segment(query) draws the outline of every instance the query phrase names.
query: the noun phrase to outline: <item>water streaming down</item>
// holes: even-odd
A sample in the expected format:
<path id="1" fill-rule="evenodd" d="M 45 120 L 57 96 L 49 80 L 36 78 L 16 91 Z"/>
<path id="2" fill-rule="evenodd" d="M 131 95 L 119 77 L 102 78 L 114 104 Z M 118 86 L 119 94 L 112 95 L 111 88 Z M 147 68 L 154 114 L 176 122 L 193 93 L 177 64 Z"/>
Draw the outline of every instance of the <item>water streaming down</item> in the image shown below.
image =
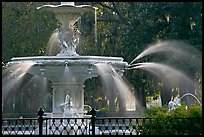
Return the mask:
<path id="1" fill-rule="evenodd" d="M 180 101 L 181 100 L 186 96 L 191 96 L 196 99 L 196 101 L 200 104 L 198 105 L 202 105 L 202 104 L 196 96 L 191 93 L 188 93 L 184 94 L 184 95 L 180 97 Z"/>
<path id="2" fill-rule="evenodd" d="M 54 56 L 58 54 L 60 50 L 60 48 L 57 44 L 57 39 L 59 31 L 57 28 L 53 33 L 49 39 L 48 44 L 46 51 L 46 55 L 50 56 Z"/>
<path id="3" fill-rule="evenodd" d="M 187 43 L 183 42 L 185 41 L 169 40 L 164 40 L 166 41 L 162 41 L 155 43 L 157 44 L 152 44 L 145 50 L 141 53 L 131 62 L 128 64 L 130 65 L 134 62 L 148 55 L 154 54 L 157 53 L 165 53 L 166 56 L 171 55 L 168 57 L 175 60 L 173 61 L 186 61 L 193 60 L 193 64 L 194 63 L 199 66 L 197 68 L 201 67 L 202 58 L 202 54 L 197 50 Z"/>
<path id="4" fill-rule="evenodd" d="M 105 87 L 104 91 L 105 91 L 110 103 L 116 103 L 111 101 L 115 95 L 118 102 L 119 100 L 120 110 L 124 112 L 125 114 L 126 110 L 135 110 L 135 102 L 136 100 L 134 95 L 130 88 L 122 78 L 110 64 L 95 64 L 96 67 L 101 78 L 103 83 L 103 87 Z"/>
<path id="5" fill-rule="evenodd" d="M 143 63 L 137 63 L 138 66 L 132 68 L 130 69 L 134 69 L 139 68 L 144 69 L 152 73 L 153 73 L 159 77 L 157 78 L 160 78 L 166 80 L 169 84 L 173 82 L 174 85 L 176 85 L 180 83 L 181 82 L 185 82 L 187 85 L 194 86 L 194 85 L 193 81 L 189 78 L 182 72 L 174 68 L 164 64 L 151 62 L 147 62 Z"/>
<path id="6" fill-rule="evenodd" d="M 164 82 L 166 82 L 165 86 L 166 84 L 170 89 L 173 85 L 173 87 L 179 87 L 180 90 L 179 91 L 180 96 L 188 92 L 192 94 L 194 94 L 194 81 L 188 77 L 187 76 L 187 75 L 183 73 L 183 72 L 176 69 L 167 65 L 159 63 L 150 62 L 146 62 L 144 63 L 137 63 L 135 67 L 131 68 L 132 69 L 136 69 L 138 68 L 146 70 L 154 74 Z M 191 104 L 188 102 L 191 102 L 192 104 L 193 100 L 191 98 L 191 100 L 189 99 L 187 103 L 187 104 Z M 201 92 L 203 91 L 198 91 Z"/>
<path id="7" fill-rule="evenodd" d="M 193 72 L 196 71 L 200 76 L 201 82 L 202 80 L 202 54 L 197 50 L 187 43 L 182 41 L 174 40 L 167 40 L 165 41 L 161 41 L 151 45 L 141 53 L 129 64 L 128 69 L 143 69 L 148 71 L 158 76 L 158 78 L 163 79 L 161 80 L 167 84 L 164 84 L 170 88 L 173 85 L 180 88 L 179 94 L 182 95 L 188 92 L 192 93 L 190 94 L 195 94 L 195 82 L 192 76 L 189 75 L 194 75 Z M 158 53 L 157 55 L 164 55 L 164 59 L 160 57 L 160 61 L 154 62 L 148 62 L 132 64 L 135 62 L 146 56 L 152 55 Z M 201 89 L 196 91 L 196 94 L 202 97 L 202 87 Z M 191 71 L 187 71 L 186 68 L 190 68 Z M 157 63 L 157 62 L 161 62 L 162 63 Z M 155 58 L 151 58 L 149 59 L 153 59 Z"/>
<path id="8" fill-rule="evenodd" d="M 43 79 L 37 76 L 32 76 L 25 72 L 24 72 L 15 77 L 14 77 L 6 81 L 4 80 L 6 79 L 4 76 L 2 83 L 2 112 L 4 112 L 2 116 L 3 117 L 18 117 L 23 114 L 23 117 L 30 117 L 35 115 L 29 115 L 28 113 L 39 108 L 40 107 L 47 109 L 45 110 L 50 109 L 51 106 L 48 106 L 47 103 L 48 99 L 50 99 L 48 96 L 48 86 L 49 86 L 46 79 Z"/>
<path id="9" fill-rule="evenodd" d="M 133 110 L 133 112 L 136 108 L 135 105 L 135 101 L 136 103 L 139 107 L 139 102 L 137 102 L 137 99 L 136 99 L 134 94 L 132 90 L 131 92 L 130 85 L 129 87 L 126 83 L 118 73 L 113 69 L 113 74 L 112 76 L 117 89 L 116 89 L 118 92 L 123 104 L 121 105 L 124 105 L 124 111 L 129 110 Z"/>
<path id="10" fill-rule="evenodd" d="M 112 71 L 110 67 L 108 66 L 110 65 L 104 64 L 95 64 L 96 67 L 100 76 L 104 90 L 105 94 L 106 95 L 108 100 L 108 104 L 115 104 L 115 97 L 116 95 L 114 87 L 115 89 L 115 85 L 111 82 L 113 82 L 112 73 L 111 75 Z"/>
<path id="11" fill-rule="evenodd" d="M 9 77 L 5 78 L 5 76 L 2 80 L 2 90 L 5 92 L 2 92 L 2 96 L 3 98 L 7 98 L 8 94 L 10 94 L 10 93 L 13 89 L 13 88 L 25 74 L 26 73 L 23 73 L 19 75 L 14 77 L 8 78 Z"/>
<path id="12" fill-rule="evenodd" d="M 71 84 L 76 84 L 77 82 L 76 83 L 76 78 L 72 72 L 72 71 L 66 63 L 62 77 L 62 81 L 64 81 L 64 83 Z"/>
<path id="13" fill-rule="evenodd" d="M 21 64 L 23 65 L 15 64 L 8 69 L 7 67 L 5 70 L 4 68 L 2 73 L 5 73 L 4 77 L 3 75 L 2 84 L 2 97 L 5 98 L 6 98 L 8 94 L 9 94 L 14 86 L 23 78 L 26 73 L 35 63 L 29 63 L 25 64 Z"/>

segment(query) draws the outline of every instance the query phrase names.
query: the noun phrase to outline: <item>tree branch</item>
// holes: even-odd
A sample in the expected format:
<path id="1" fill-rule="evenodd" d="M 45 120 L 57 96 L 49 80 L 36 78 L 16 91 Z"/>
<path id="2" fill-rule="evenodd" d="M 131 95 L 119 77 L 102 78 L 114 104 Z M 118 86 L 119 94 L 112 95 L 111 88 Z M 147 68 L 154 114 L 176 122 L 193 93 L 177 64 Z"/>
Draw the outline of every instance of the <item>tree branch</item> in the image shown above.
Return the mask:
<path id="1" fill-rule="evenodd" d="M 129 20 L 124 18 L 116 7 L 115 3 L 113 2 L 112 1 L 113 7 L 111 7 L 101 3 L 102 2 L 96 3 L 100 5 L 104 8 L 111 10 L 111 11 L 116 13 L 120 19 L 117 21 L 126 25 L 128 25 L 130 24 L 126 21 Z"/>
<path id="2" fill-rule="evenodd" d="M 116 6 L 115 2 L 112 2 L 113 6 L 113 9 L 117 14 L 123 21 L 126 25 L 130 25 L 129 24 L 127 20 L 129 19 L 124 18 L 120 13 Z"/>

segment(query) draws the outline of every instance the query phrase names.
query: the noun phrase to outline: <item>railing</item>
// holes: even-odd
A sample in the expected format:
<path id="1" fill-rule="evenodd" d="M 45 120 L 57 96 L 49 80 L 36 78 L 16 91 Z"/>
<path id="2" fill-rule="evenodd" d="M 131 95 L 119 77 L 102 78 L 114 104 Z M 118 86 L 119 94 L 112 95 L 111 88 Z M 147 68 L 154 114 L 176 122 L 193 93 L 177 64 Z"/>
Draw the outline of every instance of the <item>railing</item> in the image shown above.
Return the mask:
<path id="1" fill-rule="evenodd" d="M 147 118 L 140 118 L 108 117 L 95 117 L 96 113 L 94 109 L 91 110 L 91 118 L 47 118 L 43 117 L 44 112 L 41 108 L 38 112 L 39 118 L 6 118 L 2 119 L 2 135 L 61 135 L 182 135 L 186 134 L 191 135 L 202 135 L 202 118 L 175 118 L 167 119 L 161 118 L 163 119 Z"/>
<path id="2" fill-rule="evenodd" d="M 40 127 L 39 126 L 38 119 L 36 118 L 5 118 L 7 119 L 2 119 L 2 134 L 5 135 L 33 135 L 35 130 Z"/>

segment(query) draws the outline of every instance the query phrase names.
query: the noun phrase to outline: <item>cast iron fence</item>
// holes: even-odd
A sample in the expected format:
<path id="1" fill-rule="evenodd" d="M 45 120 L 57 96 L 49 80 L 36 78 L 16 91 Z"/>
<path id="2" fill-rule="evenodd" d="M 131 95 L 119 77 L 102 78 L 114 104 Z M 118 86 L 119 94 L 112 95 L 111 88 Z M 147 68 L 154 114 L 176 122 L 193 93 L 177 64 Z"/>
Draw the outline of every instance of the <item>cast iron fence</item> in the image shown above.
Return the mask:
<path id="1" fill-rule="evenodd" d="M 43 117 L 44 113 L 42 109 L 39 109 L 38 113 L 39 117 L 37 118 L 2 118 L 2 135 L 36 135 L 34 134 L 41 135 L 186 135 L 184 134 L 191 135 L 202 135 L 202 118 L 173 118 L 169 119 L 163 118 L 159 119 L 151 118 L 140 118 L 112 117 L 95 117 L 96 113 L 94 109 L 91 110 L 90 117 L 78 118 L 51 118 Z"/>

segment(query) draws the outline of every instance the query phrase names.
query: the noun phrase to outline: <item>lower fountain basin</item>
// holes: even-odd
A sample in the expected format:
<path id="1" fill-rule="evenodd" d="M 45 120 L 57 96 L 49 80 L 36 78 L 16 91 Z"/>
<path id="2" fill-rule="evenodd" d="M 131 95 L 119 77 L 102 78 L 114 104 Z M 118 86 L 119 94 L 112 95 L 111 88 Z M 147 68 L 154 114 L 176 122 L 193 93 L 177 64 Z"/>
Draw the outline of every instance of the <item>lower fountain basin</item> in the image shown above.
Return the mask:
<path id="1" fill-rule="evenodd" d="M 22 65 L 31 64 L 31 66 L 27 71 L 27 73 L 29 73 L 33 75 L 40 75 L 40 77 L 42 73 L 51 74 L 62 74 L 63 76 L 65 66 L 69 67 L 72 73 L 76 73 L 81 74 L 85 73 L 85 74 L 89 73 L 96 74 L 98 73 L 96 67 L 94 67 L 94 65 L 99 63 L 104 64 L 109 64 L 117 71 L 122 70 L 129 65 L 128 64 L 128 63 L 123 61 L 123 58 L 119 57 L 114 57 L 96 56 L 37 56 L 33 57 L 15 57 L 11 59 L 12 61 L 7 63 L 7 66 L 18 65 Z"/>
<path id="2" fill-rule="evenodd" d="M 32 75 L 37 75 L 41 77 L 46 78 L 52 82 L 53 93 L 53 102 L 52 117 L 62 117 L 63 113 L 60 108 L 60 106 L 64 101 L 65 96 L 68 95 L 72 97 L 75 108 L 77 113 L 81 116 L 83 116 L 84 104 L 84 82 L 90 78 L 99 76 L 99 73 L 96 64 L 110 64 L 115 71 L 122 72 L 128 65 L 128 63 L 123 61 L 123 58 L 119 57 L 115 57 L 93 56 L 36 56 L 34 57 L 16 57 L 11 59 L 11 62 L 8 62 L 6 65 L 11 71 L 19 73 L 28 73 Z M 113 72 L 110 68 L 110 71 L 106 72 L 109 76 Z"/>
<path id="3" fill-rule="evenodd" d="M 67 63 L 70 65 L 89 65 L 99 63 L 109 63 L 115 67 L 118 67 L 123 68 L 128 65 L 128 63 L 123 61 L 123 58 L 119 57 L 114 57 L 96 56 L 37 56 L 33 57 L 15 57 L 11 59 L 12 61 L 13 62 L 8 62 L 8 65 L 21 63 L 32 62 L 36 64 L 34 65 L 43 65 L 41 64 L 48 65 L 57 65 L 55 66 L 61 65 Z"/>

